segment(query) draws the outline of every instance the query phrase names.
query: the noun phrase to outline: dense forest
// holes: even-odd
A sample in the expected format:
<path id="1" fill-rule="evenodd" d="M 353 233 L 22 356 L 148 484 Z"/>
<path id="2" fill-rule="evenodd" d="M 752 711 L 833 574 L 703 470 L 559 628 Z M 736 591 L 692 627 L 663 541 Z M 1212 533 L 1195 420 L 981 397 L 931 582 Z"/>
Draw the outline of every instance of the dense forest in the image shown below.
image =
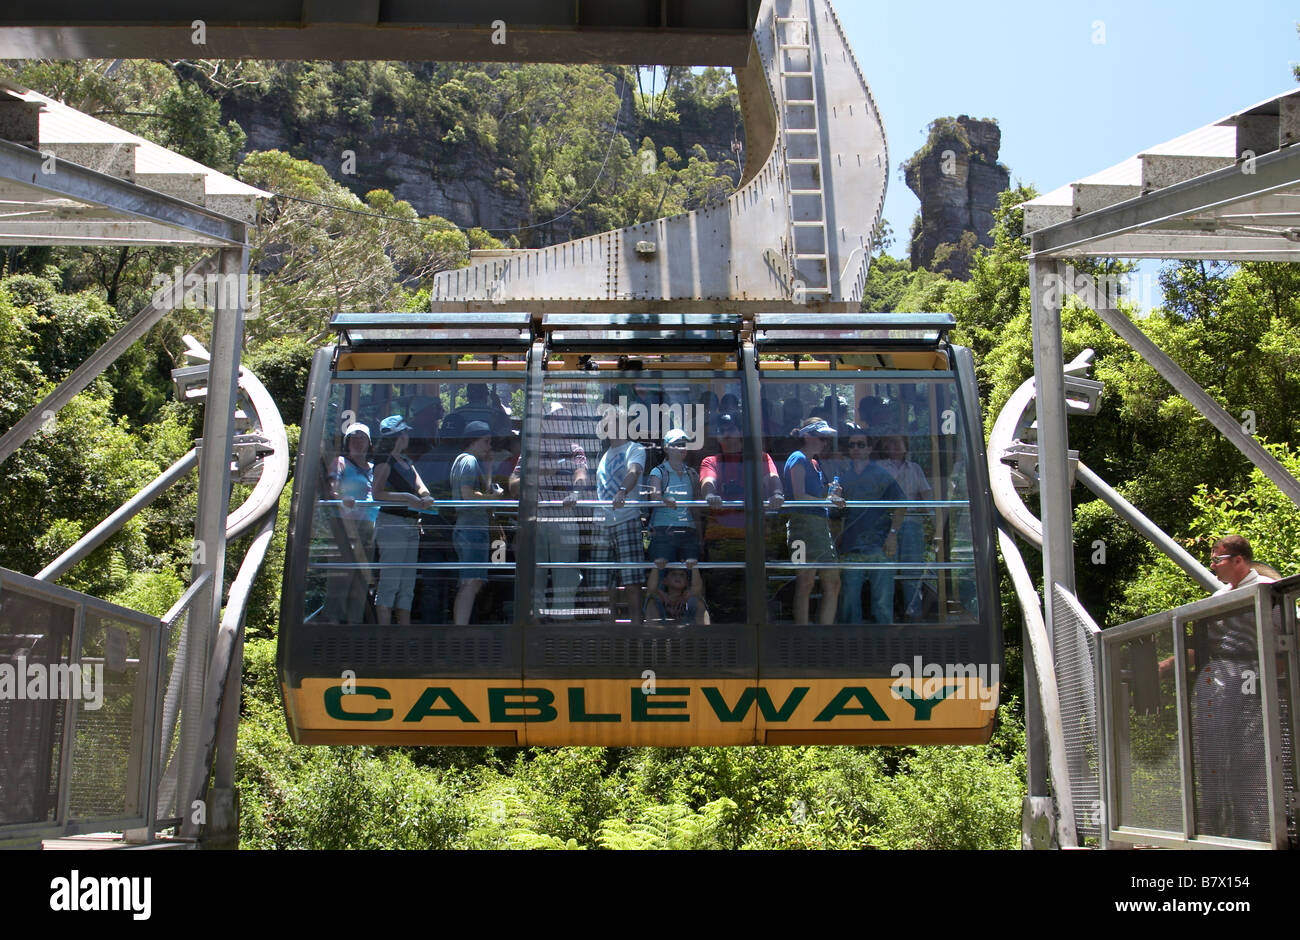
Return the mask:
<path id="1" fill-rule="evenodd" d="M 252 258 L 261 279 L 261 316 L 249 321 L 243 363 L 266 382 L 296 440 L 308 365 L 334 310 L 423 310 L 432 273 L 466 263 L 471 248 L 545 244 L 711 204 L 734 188 L 741 156 L 735 90 L 727 73 L 712 69 L 663 75 L 655 88 L 633 71 L 592 67 L 334 63 L 84 61 L 0 64 L 0 74 L 276 194 L 254 235 Z M 1025 773 L 1017 604 L 1004 584 L 1008 662 L 997 732 L 985 748 L 295 748 L 286 734 L 275 677 L 274 650 L 288 495 L 286 490 L 275 542 L 249 608 L 238 773 L 243 847 L 1011 848 L 1017 846 Z M 206 311 L 181 309 L 162 322 L 0 468 L 0 564 L 31 575 L 189 449 L 200 433 L 201 408 L 173 398 L 169 370 L 179 366 L 185 332 L 206 339 Z M 1286 572 L 1300 567 L 1300 513 L 1076 298 L 1064 310 L 1066 357 L 1092 347 L 1107 398 L 1101 415 L 1071 424 L 1071 446 L 1144 512 L 1202 557 L 1215 536 L 1231 529 L 1250 537 L 1260 558 Z M 1142 328 L 1233 414 L 1251 413 L 1256 434 L 1294 471 L 1300 406 L 1300 273 L 1284 264 L 1206 265 L 1171 265 L 1160 271 L 1161 307 L 1140 312 Z M 11 425 L 148 300 L 151 276 L 183 260 L 175 250 L 32 248 L 0 254 L 0 431 Z M 879 239 L 864 310 L 953 311 L 960 341 L 976 350 L 987 428 L 1010 393 L 1032 373 L 1027 266 L 1016 205 L 1035 194 L 1023 187 L 1003 195 L 991 249 L 976 251 L 969 280 L 957 281 L 890 256 L 890 238 Z M 68 586 L 158 615 L 180 595 L 188 566 L 195 496 L 192 480 L 170 490 L 61 581 Z M 1081 598 L 1101 623 L 1113 624 L 1201 596 L 1199 588 L 1081 489 L 1075 508 Z M 513 218 L 499 228 L 422 213 L 387 187 L 359 188 L 342 163 L 348 150 L 362 168 L 414 143 L 450 174 L 470 160 Z M 280 149 L 252 150 L 237 116 L 259 115 L 258 140 L 281 134 Z M 1105 564 L 1087 564 L 1096 540 L 1106 543 Z M 1109 262 L 1079 269 L 1119 275 L 1125 269 Z"/>

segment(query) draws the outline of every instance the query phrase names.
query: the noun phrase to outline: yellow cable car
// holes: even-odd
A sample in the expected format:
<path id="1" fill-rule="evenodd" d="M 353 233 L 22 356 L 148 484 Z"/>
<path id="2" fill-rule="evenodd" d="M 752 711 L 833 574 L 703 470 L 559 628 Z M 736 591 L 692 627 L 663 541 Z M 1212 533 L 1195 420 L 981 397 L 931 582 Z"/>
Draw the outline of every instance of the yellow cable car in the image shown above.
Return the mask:
<path id="1" fill-rule="evenodd" d="M 997 706 L 1002 651 L 991 504 L 972 356 L 946 341 L 949 315 L 520 314 L 338 314 L 339 343 L 313 362 L 297 465 L 282 598 L 279 669 L 289 729 L 296 743 L 480 745 L 970 744 L 988 740 Z"/>

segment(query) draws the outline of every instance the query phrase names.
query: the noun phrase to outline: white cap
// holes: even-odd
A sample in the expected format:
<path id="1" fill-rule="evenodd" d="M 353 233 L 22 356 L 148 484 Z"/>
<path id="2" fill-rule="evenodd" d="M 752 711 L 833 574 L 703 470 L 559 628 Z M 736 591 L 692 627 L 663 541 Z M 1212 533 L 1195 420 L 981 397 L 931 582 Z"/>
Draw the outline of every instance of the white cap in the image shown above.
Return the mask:
<path id="1" fill-rule="evenodd" d="M 350 425 L 345 429 L 344 434 L 345 439 L 355 433 L 364 433 L 368 440 L 372 439 L 370 431 L 367 425 L 363 423 L 358 422 Z"/>

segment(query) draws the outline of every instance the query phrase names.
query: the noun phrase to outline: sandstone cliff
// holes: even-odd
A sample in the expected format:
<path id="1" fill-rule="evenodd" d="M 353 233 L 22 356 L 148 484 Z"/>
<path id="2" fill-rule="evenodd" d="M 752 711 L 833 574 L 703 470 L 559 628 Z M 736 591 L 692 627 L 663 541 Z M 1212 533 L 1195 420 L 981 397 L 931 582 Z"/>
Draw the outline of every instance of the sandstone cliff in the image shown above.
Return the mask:
<path id="1" fill-rule="evenodd" d="M 999 193 L 1010 187 L 1010 171 L 998 161 L 1001 133 L 996 121 L 973 119 L 965 115 L 954 118 L 940 118 L 931 124 L 928 142 L 903 165 L 906 183 L 921 201 L 921 212 L 912 232 L 911 259 L 913 268 L 928 268 L 965 280 L 976 246 L 992 246 L 993 210 L 997 207 Z"/>

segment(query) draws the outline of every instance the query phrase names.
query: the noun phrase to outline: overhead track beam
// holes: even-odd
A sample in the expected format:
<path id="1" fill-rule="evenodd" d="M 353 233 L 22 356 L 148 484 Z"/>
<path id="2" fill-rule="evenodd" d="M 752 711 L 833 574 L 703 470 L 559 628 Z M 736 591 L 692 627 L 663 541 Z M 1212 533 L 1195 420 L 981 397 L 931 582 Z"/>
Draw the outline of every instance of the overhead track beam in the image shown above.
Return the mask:
<path id="1" fill-rule="evenodd" d="M 499 0 L 488 7 L 458 2 L 418 2 L 407 0 L 234 0 L 206 8 L 158 0 L 109 5 L 88 0 L 52 0 L 39 5 L 9 5 L 0 16 L 0 58 L 191 58 L 356 59 L 587 63 L 745 66 L 758 9 L 758 0 L 716 0 L 709 2 L 622 0 Z"/>

